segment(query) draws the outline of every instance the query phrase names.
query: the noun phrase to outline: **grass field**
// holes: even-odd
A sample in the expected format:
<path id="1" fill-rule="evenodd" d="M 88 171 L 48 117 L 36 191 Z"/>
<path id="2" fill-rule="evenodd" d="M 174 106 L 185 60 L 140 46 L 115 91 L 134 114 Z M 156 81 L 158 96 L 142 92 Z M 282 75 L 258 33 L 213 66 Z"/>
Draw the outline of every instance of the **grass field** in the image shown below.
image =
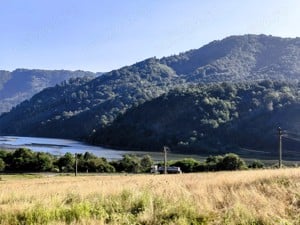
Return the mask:
<path id="1" fill-rule="evenodd" d="M 171 175 L 140 175 L 86 176 L 16 176 L 2 175 L 0 183 L 0 224 L 109 224 L 180 224 L 230 224 L 234 225 L 239 224 L 263 225 L 276 224 L 300 224 L 300 169 L 292 169 L 245 171 Z"/>

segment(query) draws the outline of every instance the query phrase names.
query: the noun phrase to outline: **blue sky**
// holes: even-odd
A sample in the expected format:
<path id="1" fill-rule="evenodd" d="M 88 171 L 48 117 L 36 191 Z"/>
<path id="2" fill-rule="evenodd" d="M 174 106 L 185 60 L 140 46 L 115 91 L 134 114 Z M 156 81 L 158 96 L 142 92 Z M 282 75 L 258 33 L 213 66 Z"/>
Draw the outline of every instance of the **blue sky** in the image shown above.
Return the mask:
<path id="1" fill-rule="evenodd" d="M 299 22 L 300 18 L 300 2 L 295 0 L 199 0 L 85 0 L 0 0 L 0 69 L 11 70 L 19 68 L 87 70 L 92 71 L 107 71 L 131 64 L 153 56 L 160 57 L 179 53 L 191 49 L 198 48 L 211 41 L 224 38 L 230 35 L 253 34 L 268 34 L 276 36 L 289 37 L 300 36 Z"/>

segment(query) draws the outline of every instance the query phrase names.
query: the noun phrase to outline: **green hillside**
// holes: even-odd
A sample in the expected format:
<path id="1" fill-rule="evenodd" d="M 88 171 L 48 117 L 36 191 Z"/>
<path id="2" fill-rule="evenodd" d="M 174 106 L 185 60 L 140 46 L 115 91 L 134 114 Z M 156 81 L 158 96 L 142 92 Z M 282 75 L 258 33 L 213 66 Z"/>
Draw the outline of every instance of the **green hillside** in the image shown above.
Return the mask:
<path id="1" fill-rule="evenodd" d="M 126 113 L 118 117 L 111 125 L 100 130 L 94 135 L 93 143 L 119 148 L 137 149 L 158 151 L 165 145 L 169 146 L 174 152 L 190 153 L 233 152 L 238 152 L 241 148 L 262 150 L 266 151 L 264 154 L 277 155 L 277 127 L 281 126 L 290 133 L 285 133 L 285 148 L 291 150 L 285 155 L 290 156 L 300 156 L 296 149 L 300 147 L 298 143 L 292 140 L 292 133 L 296 134 L 300 132 L 300 121 L 299 117 L 300 109 L 300 83 L 275 82 L 269 81 L 234 83 L 226 83 L 207 85 L 192 86 L 188 88 L 175 90 L 158 98 L 131 109 Z"/>
<path id="2" fill-rule="evenodd" d="M 263 99 L 269 96 L 264 92 L 260 95 L 255 85 L 261 86 L 270 91 L 282 91 L 274 87 L 255 84 L 250 82 L 266 80 L 279 81 L 285 81 L 296 84 L 300 76 L 300 38 L 284 38 L 262 35 L 244 35 L 242 36 L 232 36 L 219 41 L 214 41 L 200 48 L 160 59 L 150 58 L 133 65 L 114 70 L 92 80 L 78 79 L 49 88 L 35 95 L 29 100 L 22 103 L 9 112 L 0 116 L 0 135 L 18 135 L 71 138 L 89 140 L 95 140 L 95 143 L 123 148 L 156 149 L 160 144 L 165 143 L 181 151 L 185 148 L 189 151 L 208 150 L 214 149 L 218 150 L 235 146 L 240 146 L 240 141 L 246 146 L 250 148 L 255 141 L 255 147 L 268 148 L 274 145 L 268 141 L 272 131 L 261 132 L 267 136 L 259 140 L 248 138 L 242 139 L 234 137 L 242 134 L 241 130 L 249 130 L 251 135 L 257 135 L 256 129 L 262 129 L 251 126 L 251 121 L 255 119 L 259 123 L 269 124 L 273 128 L 281 123 L 280 110 L 287 110 L 292 113 L 288 106 L 298 108 L 290 103 L 289 97 L 279 98 L 278 107 L 276 101 L 269 102 Z M 135 133 L 126 133 L 118 139 L 107 137 L 103 130 L 109 133 L 110 125 L 115 126 L 115 118 L 153 99 L 151 109 L 144 110 L 144 116 L 158 125 L 151 134 L 146 133 L 149 137 L 138 140 Z M 222 82 L 228 82 L 227 86 L 237 90 L 241 88 L 249 95 L 249 99 L 242 93 L 213 93 L 214 88 L 208 84 L 216 83 L 219 87 Z M 201 97 L 198 103 L 203 109 L 194 108 L 186 111 L 197 99 L 195 93 Z M 171 105 L 166 118 L 160 104 L 164 106 Z M 133 120 L 127 129 L 132 131 L 131 127 L 135 127 L 141 122 Z M 292 96 L 297 99 L 297 90 L 293 87 L 289 87 L 292 91 Z M 209 99 L 200 96 L 201 91 L 207 92 Z M 185 122 L 185 118 L 191 119 L 195 116 L 197 123 L 193 121 Z M 201 89 L 189 94 L 189 88 L 197 89 Z M 155 116 L 158 121 L 162 120 L 170 122 L 155 123 Z M 151 110 L 161 112 L 160 114 L 150 114 Z M 174 94 L 178 92 L 179 96 L 184 95 L 182 100 Z M 154 138 L 153 143 L 149 145 L 150 137 Z M 196 142 L 194 135 L 193 131 L 197 131 Z M 205 129 L 207 133 L 201 133 L 200 129 Z M 275 113 L 271 120 L 269 113 Z M 174 115 L 184 122 L 178 122 Z M 201 101 L 208 101 L 207 106 Z M 220 104 L 216 109 L 214 104 Z M 237 133 L 233 137 L 231 132 Z M 133 139 L 137 143 L 130 143 Z M 191 130 L 195 123 L 197 126 Z M 186 99 L 191 94 L 190 100 Z M 274 110 L 268 111 L 267 107 Z M 154 140 L 160 137 L 160 141 Z M 244 99 L 241 103 L 239 98 Z"/>
<path id="3" fill-rule="evenodd" d="M 87 80 L 79 79 L 50 88 L 43 91 L 34 96 L 28 101 L 23 102 L 9 113 L 3 114 L 0 118 L 0 133 L 5 134 L 57 137 L 80 138 L 86 138 L 92 134 L 93 130 L 106 125 L 114 120 L 115 117 L 134 105 L 136 106 L 146 101 L 154 98 L 166 92 L 180 81 L 172 69 L 163 64 L 160 64 L 158 60 L 152 58 L 129 67 L 125 67 L 105 74 L 93 80 Z"/>
<path id="4" fill-rule="evenodd" d="M 54 86 L 62 82 L 71 78 L 81 77 L 85 76 L 94 77 L 101 74 L 96 74 L 91 72 L 79 71 L 55 70 L 34 70 L 22 69 L 18 69 L 11 72 L 7 71 L 0 71 L 0 98 L 1 102 L 0 109 L 0 114 L 4 112 L 8 112 L 13 107 L 25 100 L 31 98 L 35 94 L 48 87 Z"/>

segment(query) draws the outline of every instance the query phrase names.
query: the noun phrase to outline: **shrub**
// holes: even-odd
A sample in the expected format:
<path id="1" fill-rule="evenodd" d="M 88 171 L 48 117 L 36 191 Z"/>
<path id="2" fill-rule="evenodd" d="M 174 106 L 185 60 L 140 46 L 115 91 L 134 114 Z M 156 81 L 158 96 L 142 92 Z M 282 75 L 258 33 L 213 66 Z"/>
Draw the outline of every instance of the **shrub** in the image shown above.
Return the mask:
<path id="1" fill-rule="evenodd" d="M 70 172 L 74 171 L 75 158 L 74 155 L 68 152 L 66 153 L 65 154 L 65 155 L 59 158 L 56 163 L 59 168 L 61 172 Z"/>
<path id="2" fill-rule="evenodd" d="M 246 168 L 246 164 L 245 164 L 244 160 L 242 160 L 238 155 L 231 153 L 229 153 L 224 156 L 224 157 L 221 164 L 221 169 L 224 170 L 235 170 L 244 169 Z"/>
<path id="3" fill-rule="evenodd" d="M 3 159 L 0 158 L 0 171 L 4 171 L 4 170 L 6 166 L 5 161 L 4 163 Z"/>
<path id="4" fill-rule="evenodd" d="M 185 158 L 185 159 L 177 161 L 171 164 L 171 166 L 176 166 L 181 168 L 182 172 L 196 172 L 197 170 L 197 168 L 200 164 L 201 163 L 196 160 L 192 158 Z"/>
<path id="5" fill-rule="evenodd" d="M 153 166 L 153 161 L 150 155 L 145 155 L 141 158 L 140 162 L 141 166 L 141 171 L 144 172 L 150 172 L 151 168 L 152 164 Z"/>
<path id="6" fill-rule="evenodd" d="M 264 163 L 259 160 L 256 160 L 254 161 L 247 167 L 256 169 L 259 168 L 264 168 Z"/>
<path id="7" fill-rule="evenodd" d="M 119 169 L 122 171 L 132 173 L 136 173 L 141 172 L 142 166 L 141 168 L 140 160 L 136 155 L 128 154 L 127 154 L 123 156 L 123 157 L 119 162 Z"/>

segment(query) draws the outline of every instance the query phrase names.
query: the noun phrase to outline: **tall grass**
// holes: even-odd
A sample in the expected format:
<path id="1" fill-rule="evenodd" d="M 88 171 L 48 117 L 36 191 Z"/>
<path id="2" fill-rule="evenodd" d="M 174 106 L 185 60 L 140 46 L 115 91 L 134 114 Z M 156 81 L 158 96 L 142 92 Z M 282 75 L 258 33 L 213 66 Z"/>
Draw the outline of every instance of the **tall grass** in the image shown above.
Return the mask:
<path id="1" fill-rule="evenodd" d="M 281 170 L 266 170 L 210 173 L 171 175 L 86 176 L 70 177 L 48 177 L 28 179 L 11 179 L 7 176 L 2 176 L 0 183 L 0 224 L 92 224 L 171 224 L 178 225 L 193 224 L 258 225 L 285 224 L 300 224 L 300 169 L 283 169 Z"/>

